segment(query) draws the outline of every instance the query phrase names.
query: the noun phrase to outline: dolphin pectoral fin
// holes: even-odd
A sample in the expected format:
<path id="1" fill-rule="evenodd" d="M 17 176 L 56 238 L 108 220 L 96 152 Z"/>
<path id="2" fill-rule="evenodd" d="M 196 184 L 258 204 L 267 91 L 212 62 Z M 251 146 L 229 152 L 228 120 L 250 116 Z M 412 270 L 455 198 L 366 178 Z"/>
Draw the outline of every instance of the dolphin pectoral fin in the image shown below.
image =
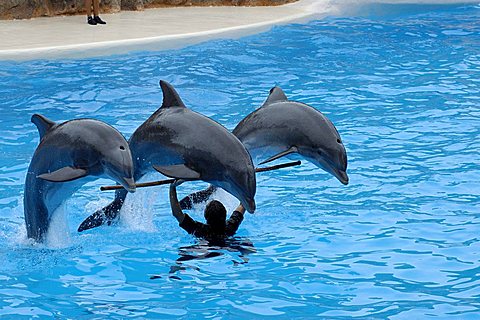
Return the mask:
<path id="1" fill-rule="evenodd" d="M 293 153 L 297 153 L 298 151 L 297 147 L 293 146 L 288 149 L 277 154 L 264 161 L 259 163 L 259 165 L 261 165 L 270 162 L 287 155 Z"/>
<path id="2" fill-rule="evenodd" d="M 161 166 L 153 165 L 153 168 L 157 171 L 168 177 L 172 178 L 183 179 L 195 180 L 200 178 L 200 173 L 187 167 L 187 166 L 183 164 L 179 164 L 177 165 L 165 166 Z"/>
<path id="3" fill-rule="evenodd" d="M 41 179 L 53 182 L 65 182 L 74 180 L 88 175 L 88 171 L 85 169 L 70 167 L 64 167 L 62 168 L 50 173 L 45 173 L 37 176 L 37 178 L 41 178 Z"/>

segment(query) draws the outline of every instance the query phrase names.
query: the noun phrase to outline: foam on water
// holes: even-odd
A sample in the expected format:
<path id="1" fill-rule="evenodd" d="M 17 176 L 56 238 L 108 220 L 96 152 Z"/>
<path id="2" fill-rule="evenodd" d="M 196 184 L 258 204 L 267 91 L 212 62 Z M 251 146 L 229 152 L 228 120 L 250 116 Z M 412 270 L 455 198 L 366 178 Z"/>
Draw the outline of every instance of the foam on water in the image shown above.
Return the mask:
<path id="1" fill-rule="evenodd" d="M 155 230 L 153 219 L 155 213 L 154 206 L 158 198 L 158 192 L 155 190 L 147 188 L 142 188 L 135 192 L 135 195 L 131 195 L 127 196 L 125 203 L 120 212 L 120 221 L 121 225 L 130 230 L 134 231 L 136 230 L 154 232 Z"/>

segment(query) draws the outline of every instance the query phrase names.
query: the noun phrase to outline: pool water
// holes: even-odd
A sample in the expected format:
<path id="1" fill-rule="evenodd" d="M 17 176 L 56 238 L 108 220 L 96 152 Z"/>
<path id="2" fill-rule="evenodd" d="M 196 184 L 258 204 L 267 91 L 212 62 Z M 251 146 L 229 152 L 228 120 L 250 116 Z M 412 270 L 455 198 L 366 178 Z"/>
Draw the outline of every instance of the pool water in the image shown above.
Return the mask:
<path id="1" fill-rule="evenodd" d="M 451 5 L 436 7 L 389 7 L 388 15 L 366 14 L 277 27 L 266 33 L 234 40 L 218 40 L 174 51 L 140 53 L 96 59 L 17 62 L 0 61 L 0 263 L 0 318 L 129 318 L 280 318 L 479 319 L 480 307 L 480 7 L 475 5 Z M 179 228 L 169 209 L 167 186 L 137 192 L 118 226 L 102 227 L 79 234 L 75 230 L 84 218 L 113 199 L 113 193 L 101 193 L 98 188 L 112 182 L 104 179 L 86 185 L 63 207 L 67 219 L 52 226 L 56 236 L 45 245 L 31 245 L 25 238 L 22 201 L 25 173 L 38 142 L 38 132 L 29 117 L 38 112 L 58 122 L 88 116 L 108 122 L 128 136 L 161 104 L 160 78 L 173 83 L 188 106 L 231 128 L 263 102 L 272 86 L 281 86 L 289 98 L 311 104 L 330 118 L 342 136 L 348 153 L 350 184 L 346 187 L 324 172 L 305 162 L 299 167 L 258 174 L 257 213 L 246 216 L 236 238 L 217 248 L 196 240 Z M 206 186 L 201 182 L 179 187 L 181 195 Z M 218 195 L 232 209 L 238 203 L 222 193 Z M 190 215 L 202 219 L 202 204 Z"/>

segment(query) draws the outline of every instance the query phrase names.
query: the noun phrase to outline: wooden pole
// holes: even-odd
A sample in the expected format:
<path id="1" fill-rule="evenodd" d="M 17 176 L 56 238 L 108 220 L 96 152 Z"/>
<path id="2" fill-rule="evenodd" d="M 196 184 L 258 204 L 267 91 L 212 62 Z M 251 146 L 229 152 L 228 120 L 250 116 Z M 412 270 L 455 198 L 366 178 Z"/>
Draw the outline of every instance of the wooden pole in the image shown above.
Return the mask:
<path id="1" fill-rule="evenodd" d="M 302 161 L 293 161 L 295 162 L 290 162 L 272 166 L 260 168 L 256 168 L 254 172 L 264 172 L 271 171 L 284 168 L 300 165 Z M 172 183 L 177 179 L 165 179 L 167 180 L 162 180 L 149 182 L 141 183 L 136 184 L 136 187 L 139 188 L 155 186 L 163 185 Z M 123 188 L 124 187 L 120 185 L 116 185 L 114 186 L 102 186 L 99 190 L 104 191 L 118 190 Z"/>

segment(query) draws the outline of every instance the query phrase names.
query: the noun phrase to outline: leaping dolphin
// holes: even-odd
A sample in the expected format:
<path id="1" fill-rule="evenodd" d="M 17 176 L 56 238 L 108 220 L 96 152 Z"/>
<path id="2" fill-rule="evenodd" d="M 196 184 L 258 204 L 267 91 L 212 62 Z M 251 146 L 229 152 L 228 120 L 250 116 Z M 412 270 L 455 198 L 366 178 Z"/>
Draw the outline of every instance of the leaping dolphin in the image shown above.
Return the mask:
<path id="1" fill-rule="evenodd" d="M 349 180 L 347 173 L 347 154 L 341 138 L 337 130 L 331 121 L 315 108 L 303 103 L 288 100 L 281 88 L 275 87 L 270 90 L 268 98 L 261 107 L 250 114 L 235 127 L 233 134 L 239 138 L 253 157 L 264 156 L 270 157 L 259 164 L 269 162 L 292 153 L 297 153 L 315 165 L 336 177 L 342 184 L 348 184 Z"/>
<path id="2" fill-rule="evenodd" d="M 241 142 L 230 132 L 220 124 L 205 116 L 195 112 L 187 108 L 174 88 L 168 83 L 164 81 L 159 81 L 164 97 L 162 106 L 141 125 L 133 134 L 129 141 L 130 147 L 134 161 L 134 177 L 136 181 L 154 169 L 170 177 L 189 179 L 199 179 L 218 187 L 222 188 L 237 198 L 249 212 L 253 213 L 255 209 L 255 203 L 254 198 L 256 190 L 255 172 L 251 157 Z M 112 203 L 88 217 L 78 228 L 79 232 L 110 222 L 116 218 L 123 204 L 127 194 L 126 190 L 118 190 Z"/>
<path id="3" fill-rule="evenodd" d="M 133 162 L 128 143 L 122 135 L 117 130 L 103 122 L 91 119 L 77 119 L 58 124 L 39 114 L 32 115 L 31 121 L 36 125 L 40 135 L 40 142 L 34 154 L 27 172 L 24 194 L 24 211 L 27 233 L 27 237 L 42 243 L 49 228 L 51 217 L 55 210 L 69 197 L 83 185 L 97 177 L 109 177 L 126 188 L 130 192 L 135 192 L 135 184 L 133 178 Z"/>
<path id="4" fill-rule="evenodd" d="M 245 117 L 233 130 L 233 134 L 242 141 L 254 160 L 269 158 L 258 164 L 263 164 L 293 153 L 298 153 L 306 159 L 334 176 L 342 183 L 346 185 L 350 181 L 346 172 L 347 166 L 347 154 L 338 131 L 330 120 L 314 108 L 301 102 L 290 101 L 280 87 L 275 87 L 270 90 L 269 96 L 262 106 Z M 204 201 L 210 197 L 216 189 L 213 185 L 204 190 L 190 194 L 181 200 L 180 204 L 183 209 L 189 209 L 196 203 Z"/>

